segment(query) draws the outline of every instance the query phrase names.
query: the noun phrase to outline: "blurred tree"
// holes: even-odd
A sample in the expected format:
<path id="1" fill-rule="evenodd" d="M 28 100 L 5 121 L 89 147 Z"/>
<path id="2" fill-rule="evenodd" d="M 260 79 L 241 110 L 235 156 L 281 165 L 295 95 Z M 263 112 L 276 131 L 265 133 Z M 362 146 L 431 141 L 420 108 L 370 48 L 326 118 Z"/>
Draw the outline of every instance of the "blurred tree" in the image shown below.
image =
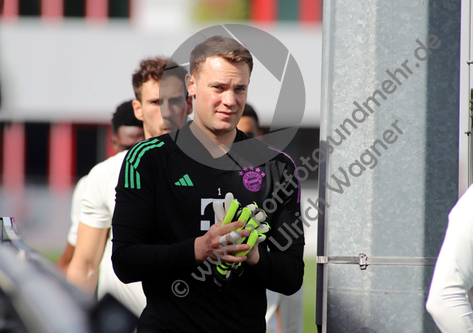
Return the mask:
<path id="1" fill-rule="evenodd" d="M 195 2 L 194 18 L 197 22 L 220 21 L 240 21 L 249 19 L 249 0 L 199 0 Z"/>

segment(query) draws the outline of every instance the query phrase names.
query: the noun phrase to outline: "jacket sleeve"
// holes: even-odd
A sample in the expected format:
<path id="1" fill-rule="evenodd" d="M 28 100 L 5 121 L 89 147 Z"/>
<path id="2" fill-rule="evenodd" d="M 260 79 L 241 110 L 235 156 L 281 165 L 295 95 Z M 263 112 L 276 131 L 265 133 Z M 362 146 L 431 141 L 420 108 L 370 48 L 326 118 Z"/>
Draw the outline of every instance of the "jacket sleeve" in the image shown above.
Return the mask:
<path id="1" fill-rule="evenodd" d="M 116 203 L 112 223 L 113 240 L 112 260 L 115 273 L 122 282 L 127 283 L 141 281 L 148 278 L 165 274 L 169 272 L 175 272 L 181 269 L 195 266 L 194 242 L 195 238 L 189 239 L 182 242 L 169 245 L 159 241 L 159 211 L 156 196 L 156 173 L 160 171 L 149 152 L 144 153 L 138 161 L 132 158 L 136 152 L 136 145 L 126 156 L 121 169 L 118 184 L 116 188 Z"/>

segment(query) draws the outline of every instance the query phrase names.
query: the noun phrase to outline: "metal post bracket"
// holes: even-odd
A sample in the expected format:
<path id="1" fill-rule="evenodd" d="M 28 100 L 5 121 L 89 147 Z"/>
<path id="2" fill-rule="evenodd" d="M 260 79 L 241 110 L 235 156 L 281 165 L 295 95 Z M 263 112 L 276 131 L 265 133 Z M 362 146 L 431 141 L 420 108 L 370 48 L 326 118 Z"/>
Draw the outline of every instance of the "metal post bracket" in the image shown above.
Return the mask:
<path id="1" fill-rule="evenodd" d="M 317 256 L 316 259 L 317 264 L 342 264 L 359 265 L 361 270 L 365 270 L 370 265 L 383 265 L 406 266 L 434 266 L 436 262 L 437 257 L 368 257 L 365 253 L 361 253 L 357 256 Z"/>

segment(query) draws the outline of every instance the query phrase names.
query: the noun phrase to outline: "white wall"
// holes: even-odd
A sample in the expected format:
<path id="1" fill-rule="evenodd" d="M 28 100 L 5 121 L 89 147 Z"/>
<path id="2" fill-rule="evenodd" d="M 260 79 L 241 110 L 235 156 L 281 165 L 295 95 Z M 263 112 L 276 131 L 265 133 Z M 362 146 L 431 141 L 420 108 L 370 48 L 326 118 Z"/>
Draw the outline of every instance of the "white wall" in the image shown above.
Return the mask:
<path id="1" fill-rule="evenodd" d="M 21 121 L 39 121 L 108 122 L 115 107 L 125 99 L 132 98 L 131 75 L 141 59 L 147 56 L 162 55 L 170 56 L 182 42 L 205 27 L 187 25 L 175 26 L 153 25 L 150 18 L 147 24 L 130 23 L 119 21 L 98 25 L 92 25 L 81 20 L 69 20 L 56 24 L 48 24 L 35 19 L 22 19 L 16 22 L 0 24 L 0 77 L 2 85 L 3 104 L 0 113 L 0 121 L 10 120 Z M 319 127 L 321 60 L 321 26 L 301 27 L 297 25 L 279 25 L 259 26 L 279 39 L 293 55 L 303 74 L 306 90 L 307 102 L 302 127 Z M 249 101 L 261 115 L 262 126 L 270 125 L 278 94 L 279 82 L 271 81 L 266 70 L 261 67 L 255 69 L 250 87 Z"/>

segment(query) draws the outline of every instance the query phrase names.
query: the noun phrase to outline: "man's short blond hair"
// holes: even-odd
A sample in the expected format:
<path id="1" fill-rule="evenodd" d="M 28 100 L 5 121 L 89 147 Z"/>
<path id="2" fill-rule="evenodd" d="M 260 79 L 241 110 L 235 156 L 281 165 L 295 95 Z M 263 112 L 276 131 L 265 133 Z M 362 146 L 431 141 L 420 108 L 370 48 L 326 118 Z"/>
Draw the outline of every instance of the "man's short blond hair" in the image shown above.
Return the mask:
<path id="1" fill-rule="evenodd" d="M 212 36 L 196 46 L 191 53 L 190 58 L 190 73 L 197 78 L 202 70 L 202 67 L 208 57 L 217 56 L 223 58 L 231 63 L 245 63 L 249 66 L 250 76 L 253 68 L 253 59 L 251 53 L 242 45 L 234 39 L 222 36 Z"/>

